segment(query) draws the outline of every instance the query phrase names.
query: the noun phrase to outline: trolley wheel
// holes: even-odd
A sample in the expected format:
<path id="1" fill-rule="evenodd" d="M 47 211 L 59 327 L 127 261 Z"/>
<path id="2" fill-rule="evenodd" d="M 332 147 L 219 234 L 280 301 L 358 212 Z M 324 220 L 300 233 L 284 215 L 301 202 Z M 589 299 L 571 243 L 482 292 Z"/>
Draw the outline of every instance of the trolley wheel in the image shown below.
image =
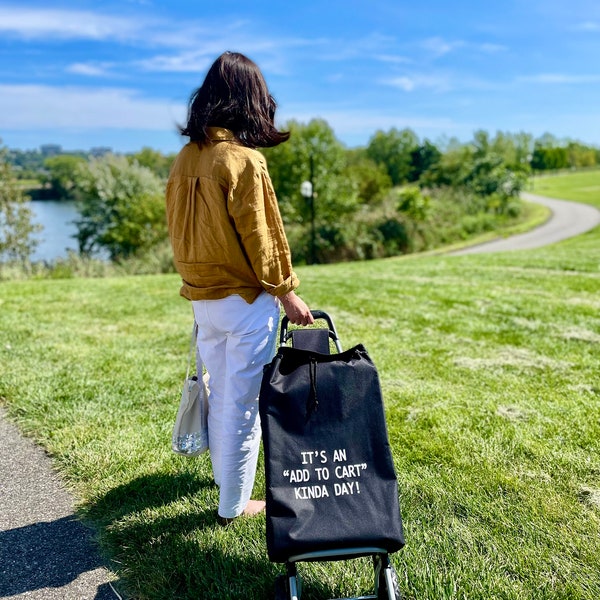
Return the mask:
<path id="1" fill-rule="evenodd" d="M 289 594 L 286 575 L 278 575 L 275 580 L 275 586 L 274 584 L 275 592 L 274 600 L 289 600 Z"/>
<path id="2" fill-rule="evenodd" d="M 401 596 L 397 574 L 395 569 L 390 563 L 386 567 L 382 567 L 379 573 L 379 577 L 377 597 L 378 600 L 401 600 Z M 389 572 L 391 583 L 391 590 L 388 584 L 388 579 L 386 575 L 386 571 Z"/>

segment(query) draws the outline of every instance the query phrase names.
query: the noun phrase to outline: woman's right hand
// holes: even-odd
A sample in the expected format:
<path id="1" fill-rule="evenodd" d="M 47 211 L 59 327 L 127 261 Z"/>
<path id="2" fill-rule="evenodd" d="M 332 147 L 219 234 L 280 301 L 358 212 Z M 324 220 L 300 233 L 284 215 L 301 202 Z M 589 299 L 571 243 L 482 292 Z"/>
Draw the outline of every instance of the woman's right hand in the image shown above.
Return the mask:
<path id="1" fill-rule="evenodd" d="M 282 303 L 287 317 L 292 324 L 305 326 L 314 323 L 314 319 L 309 308 L 303 300 L 292 291 L 285 295 L 279 298 Z"/>

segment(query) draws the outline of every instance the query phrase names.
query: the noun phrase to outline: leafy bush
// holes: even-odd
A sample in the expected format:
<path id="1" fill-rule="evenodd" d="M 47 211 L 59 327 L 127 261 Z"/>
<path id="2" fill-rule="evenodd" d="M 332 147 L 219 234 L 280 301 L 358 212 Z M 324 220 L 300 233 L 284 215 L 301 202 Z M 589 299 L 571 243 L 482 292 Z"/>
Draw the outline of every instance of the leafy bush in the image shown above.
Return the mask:
<path id="1" fill-rule="evenodd" d="M 147 250 L 167 238 L 167 233 L 164 206 L 164 192 L 162 180 L 149 169 L 140 165 L 136 162 L 131 163 L 125 156 L 107 155 L 101 158 L 93 159 L 79 167 L 75 185 L 81 198 L 79 203 L 80 217 L 76 222 L 80 253 L 90 256 L 101 250 L 108 252 L 110 259 L 116 261 L 131 257 L 139 252 Z"/>
<path id="2" fill-rule="evenodd" d="M 33 223 L 33 215 L 27 203 L 28 199 L 23 193 L 14 176 L 12 168 L 6 159 L 6 149 L 0 147 L 0 262 L 4 259 L 22 261 L 27 261 L 38 243 L 33 234 L 40 230 L 40 226 Z"/>
<path id="3" fill-rule="evenodd" d="M 356 260 L 380 258 L 429 250 L 443 245 L 461 241 L 506 225 L 520 215 L 521 203 L 518 198 L 511 199 L 509 216 L 496 211 L 490 198 L 482 197 L 466 190 L 446 187 L 429 190 L 425 193 L 414 186 L 392 189 L 377 207 L 365 207 L 356 213 L 351 222 L 341 223 L 337 229 L 319 229 L 319 261 L 324 262 L 334 262 L 342 260 Z M 293 244 L 294 260 L 302 260 L 303 254 L 297 255 Z M 293 232 L 298 235 L 297 229 Z"/>

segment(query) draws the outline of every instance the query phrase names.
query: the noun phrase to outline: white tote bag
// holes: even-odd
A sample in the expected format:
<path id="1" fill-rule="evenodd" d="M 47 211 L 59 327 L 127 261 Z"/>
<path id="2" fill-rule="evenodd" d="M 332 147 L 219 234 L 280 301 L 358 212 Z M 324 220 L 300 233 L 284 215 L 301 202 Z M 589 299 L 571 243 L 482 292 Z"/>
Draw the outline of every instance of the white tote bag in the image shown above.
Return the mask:
<path id="1" fill-rule="evenodd" d="M 207 385 L 208 379 L 208 373 L 199 380 L 198 378 L 204 368 L 200 360 L 197 365 L 197 374 L 190 376 L 190 370 L 192 355 L 196 354 L 196 342 L 198 327 L 194 321 L 191 338 L 187 370 L 182 392 L 181 399 L 172 434 L 172 450 L 179 455 L 190 457 L 197 456 L 208 450 L 208 389 Z"/>

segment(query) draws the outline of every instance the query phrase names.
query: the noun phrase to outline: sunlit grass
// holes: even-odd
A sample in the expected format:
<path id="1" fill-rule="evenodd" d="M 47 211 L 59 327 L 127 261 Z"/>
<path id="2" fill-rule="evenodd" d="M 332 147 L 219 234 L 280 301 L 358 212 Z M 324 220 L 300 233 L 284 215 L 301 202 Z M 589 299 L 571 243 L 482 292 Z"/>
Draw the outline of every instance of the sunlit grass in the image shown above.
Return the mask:
<path id="1" fill-rule="evenodd" d="M 405 599 L 568 599 L 595 600 L 600 597 L 600 291 L 600 229 L 550 248 L 494 255 L 432 256 L 300 268 L 302 296 L 314 307 L 326 310 L 334 319 L 344 347 L 363 342 L 380 370 L 390 438 L 398 475 L 407 546 L 392 557 Z M 0 300 L 0 391 L 14 420 L 52 453 L 59 468 L 80 499 L 80 513 L 93 522 L 122 587 L 138 600 L 218 598 L 269 599 L 279 566 L 267 561 L 263 517 L 241 520 L 225 530 L 216 524 L 217 491 L 212 482 L 208 456 L 187 461 L 170 453 L 169 440 L 185 369 L 191 309 L 178 295 L 179 281 L 174 275 L 96 279 L 3 282 Z M 305 600 L 353 595 L 370 591 L 372 571 L 366 561 L 302 564 Z M 255 495 L 264 494 L 264 478 L 260 467 Z M 549 187 L 544 193 L 559 198 Z"/>
<path id="2" fill-rule="evenodd" d="M 536 177 L 532 179 L 532 192 L 541 195 L 547 195 L 553 197 L 583 202 L 592 204 L 600 208 L 600 169 L 585 171 L 579 171 L 574 173 L 550 176 Z"/>

